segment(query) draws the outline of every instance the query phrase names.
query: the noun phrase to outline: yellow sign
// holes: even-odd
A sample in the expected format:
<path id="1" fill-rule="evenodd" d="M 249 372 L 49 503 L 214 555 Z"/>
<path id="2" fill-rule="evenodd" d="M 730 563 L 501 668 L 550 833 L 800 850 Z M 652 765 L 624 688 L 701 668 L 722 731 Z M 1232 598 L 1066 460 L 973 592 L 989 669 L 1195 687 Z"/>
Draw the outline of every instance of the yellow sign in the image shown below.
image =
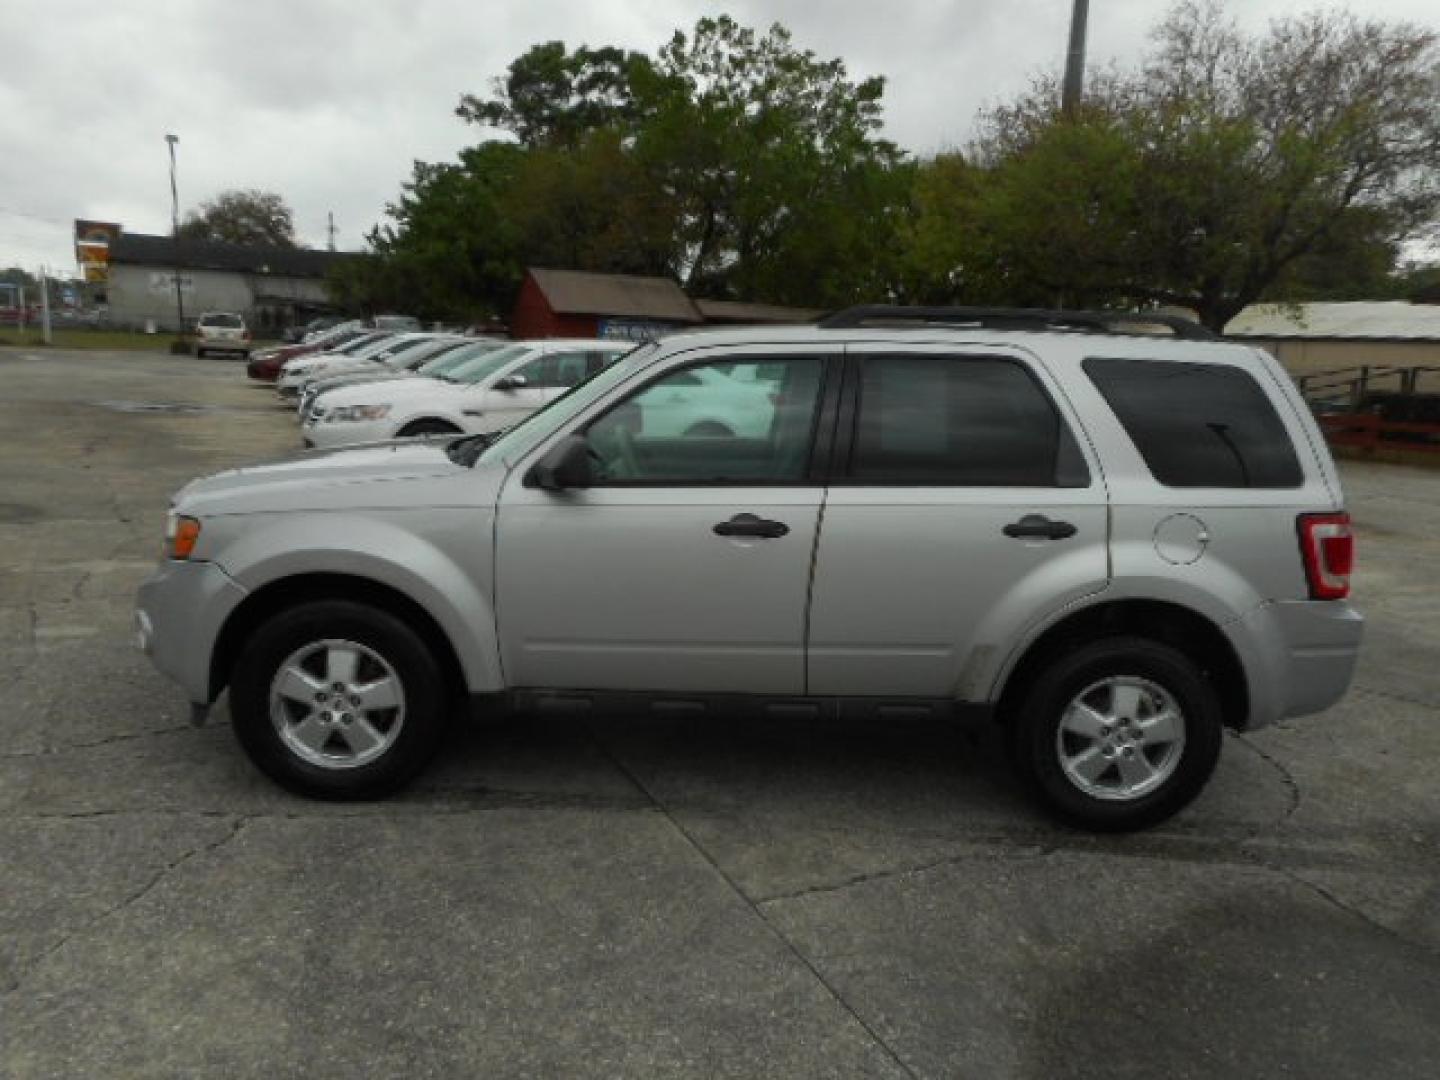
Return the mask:
<path id="1" fill-rule="evenodd" d="M 109 246 L 121 233 L 121 226 L 117 223 L 92 221 L 83 219 L 75 219 L 75 238 L 76 256 L 85 281 L 104 284 L 108 279 Z"/>

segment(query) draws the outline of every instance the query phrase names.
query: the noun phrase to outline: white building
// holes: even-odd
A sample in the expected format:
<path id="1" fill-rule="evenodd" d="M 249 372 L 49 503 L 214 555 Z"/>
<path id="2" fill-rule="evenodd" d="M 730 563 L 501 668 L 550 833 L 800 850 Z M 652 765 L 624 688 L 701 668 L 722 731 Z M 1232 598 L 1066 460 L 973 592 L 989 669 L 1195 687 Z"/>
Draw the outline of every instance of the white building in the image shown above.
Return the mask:
<path id="1" fill-rule="evenodd" d="M 112 326 L 140 329 L 152 321 L 159 330 L 174 331 L 177 322 L 176 271 L 178 266 L 181 294 L 187 326 L 207 310 L 242 314 L 252 330 L 264 333 L 302 322 L 334 309 L 326 283 L 326 273 L 338 260 L 355 256 L 319 250 L 248 246 L 208 241 L 181 240 L 178 245 L 169 237 L 122 232 L 110 245 L 106 297 Z"/>

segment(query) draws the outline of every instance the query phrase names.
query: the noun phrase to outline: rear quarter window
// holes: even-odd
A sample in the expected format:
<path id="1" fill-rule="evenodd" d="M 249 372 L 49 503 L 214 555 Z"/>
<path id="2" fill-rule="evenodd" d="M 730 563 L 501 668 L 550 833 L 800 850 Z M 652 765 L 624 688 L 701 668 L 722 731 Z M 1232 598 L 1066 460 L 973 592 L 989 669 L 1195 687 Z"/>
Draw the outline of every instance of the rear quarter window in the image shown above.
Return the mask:
<path id="1" fill-rule="evenodd" d="M 1085 371 L 1112 409 L 1157 481 L 1169 487 L 1256 488 L 1297 488 L 1304 478 L 1289 435 L 1266 393 L 1251 375 L 1238 368 L 1217 364 L 1130 359 L 1090 358 L 1082 363 Z"/>

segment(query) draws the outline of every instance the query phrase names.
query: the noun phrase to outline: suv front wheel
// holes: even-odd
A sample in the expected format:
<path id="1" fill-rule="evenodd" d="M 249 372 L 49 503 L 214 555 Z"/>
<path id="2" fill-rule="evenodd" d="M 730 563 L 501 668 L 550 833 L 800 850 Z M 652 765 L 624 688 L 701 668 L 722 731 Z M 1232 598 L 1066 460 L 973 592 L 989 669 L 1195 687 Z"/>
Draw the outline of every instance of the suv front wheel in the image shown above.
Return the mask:
<path id="1" fill-rule="evenodd" d="M 1154 640 L 1115 636 L 1084 645 L 1057 658 L 1026 693 L 1011 723 L 1012 755 L 1022 777 L 1036 789 L 1049 809 L 1070 822 L 1093 829 L 1117 832 L 1145 827 L 1170 817 L 1196 798 L 1214 771 L 1221 744 L 1221 709 L 1217 694 L 1203 672 L 1180 651 Z"/>
<path id="2" fill-rule="evenodd" d="M 438 745 L 445 721 L 445 680 L 430 650 L 411 626 L 385 611 L 354 602 L 334 600 L 303 603 L 270 618 L 251 636 L 233 671 L 230 690 L 233 725 L 239 741 L 257 766 L 280 784 L 297 793 L 326 799 L 363 799 L 384 796 L 407 782 L 425 765 Z"/>

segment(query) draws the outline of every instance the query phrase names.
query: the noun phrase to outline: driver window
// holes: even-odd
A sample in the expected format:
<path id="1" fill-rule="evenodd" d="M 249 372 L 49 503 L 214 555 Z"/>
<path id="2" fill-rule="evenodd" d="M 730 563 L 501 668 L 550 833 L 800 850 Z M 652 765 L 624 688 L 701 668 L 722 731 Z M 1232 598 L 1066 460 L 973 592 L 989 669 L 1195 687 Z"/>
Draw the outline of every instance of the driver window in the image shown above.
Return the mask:
<path id="1" fill-rule="evenodd" d="M 806 476 L 819 397 L 823 361 L 819 357 L 772 358 L 754 361 L 722 361 L 692 366 L 670 373 L 635 393 L 592 424 L 586 433 L 595 454 L 597 485 L 652 484 L 769 484 L 802 482 Z"/>

